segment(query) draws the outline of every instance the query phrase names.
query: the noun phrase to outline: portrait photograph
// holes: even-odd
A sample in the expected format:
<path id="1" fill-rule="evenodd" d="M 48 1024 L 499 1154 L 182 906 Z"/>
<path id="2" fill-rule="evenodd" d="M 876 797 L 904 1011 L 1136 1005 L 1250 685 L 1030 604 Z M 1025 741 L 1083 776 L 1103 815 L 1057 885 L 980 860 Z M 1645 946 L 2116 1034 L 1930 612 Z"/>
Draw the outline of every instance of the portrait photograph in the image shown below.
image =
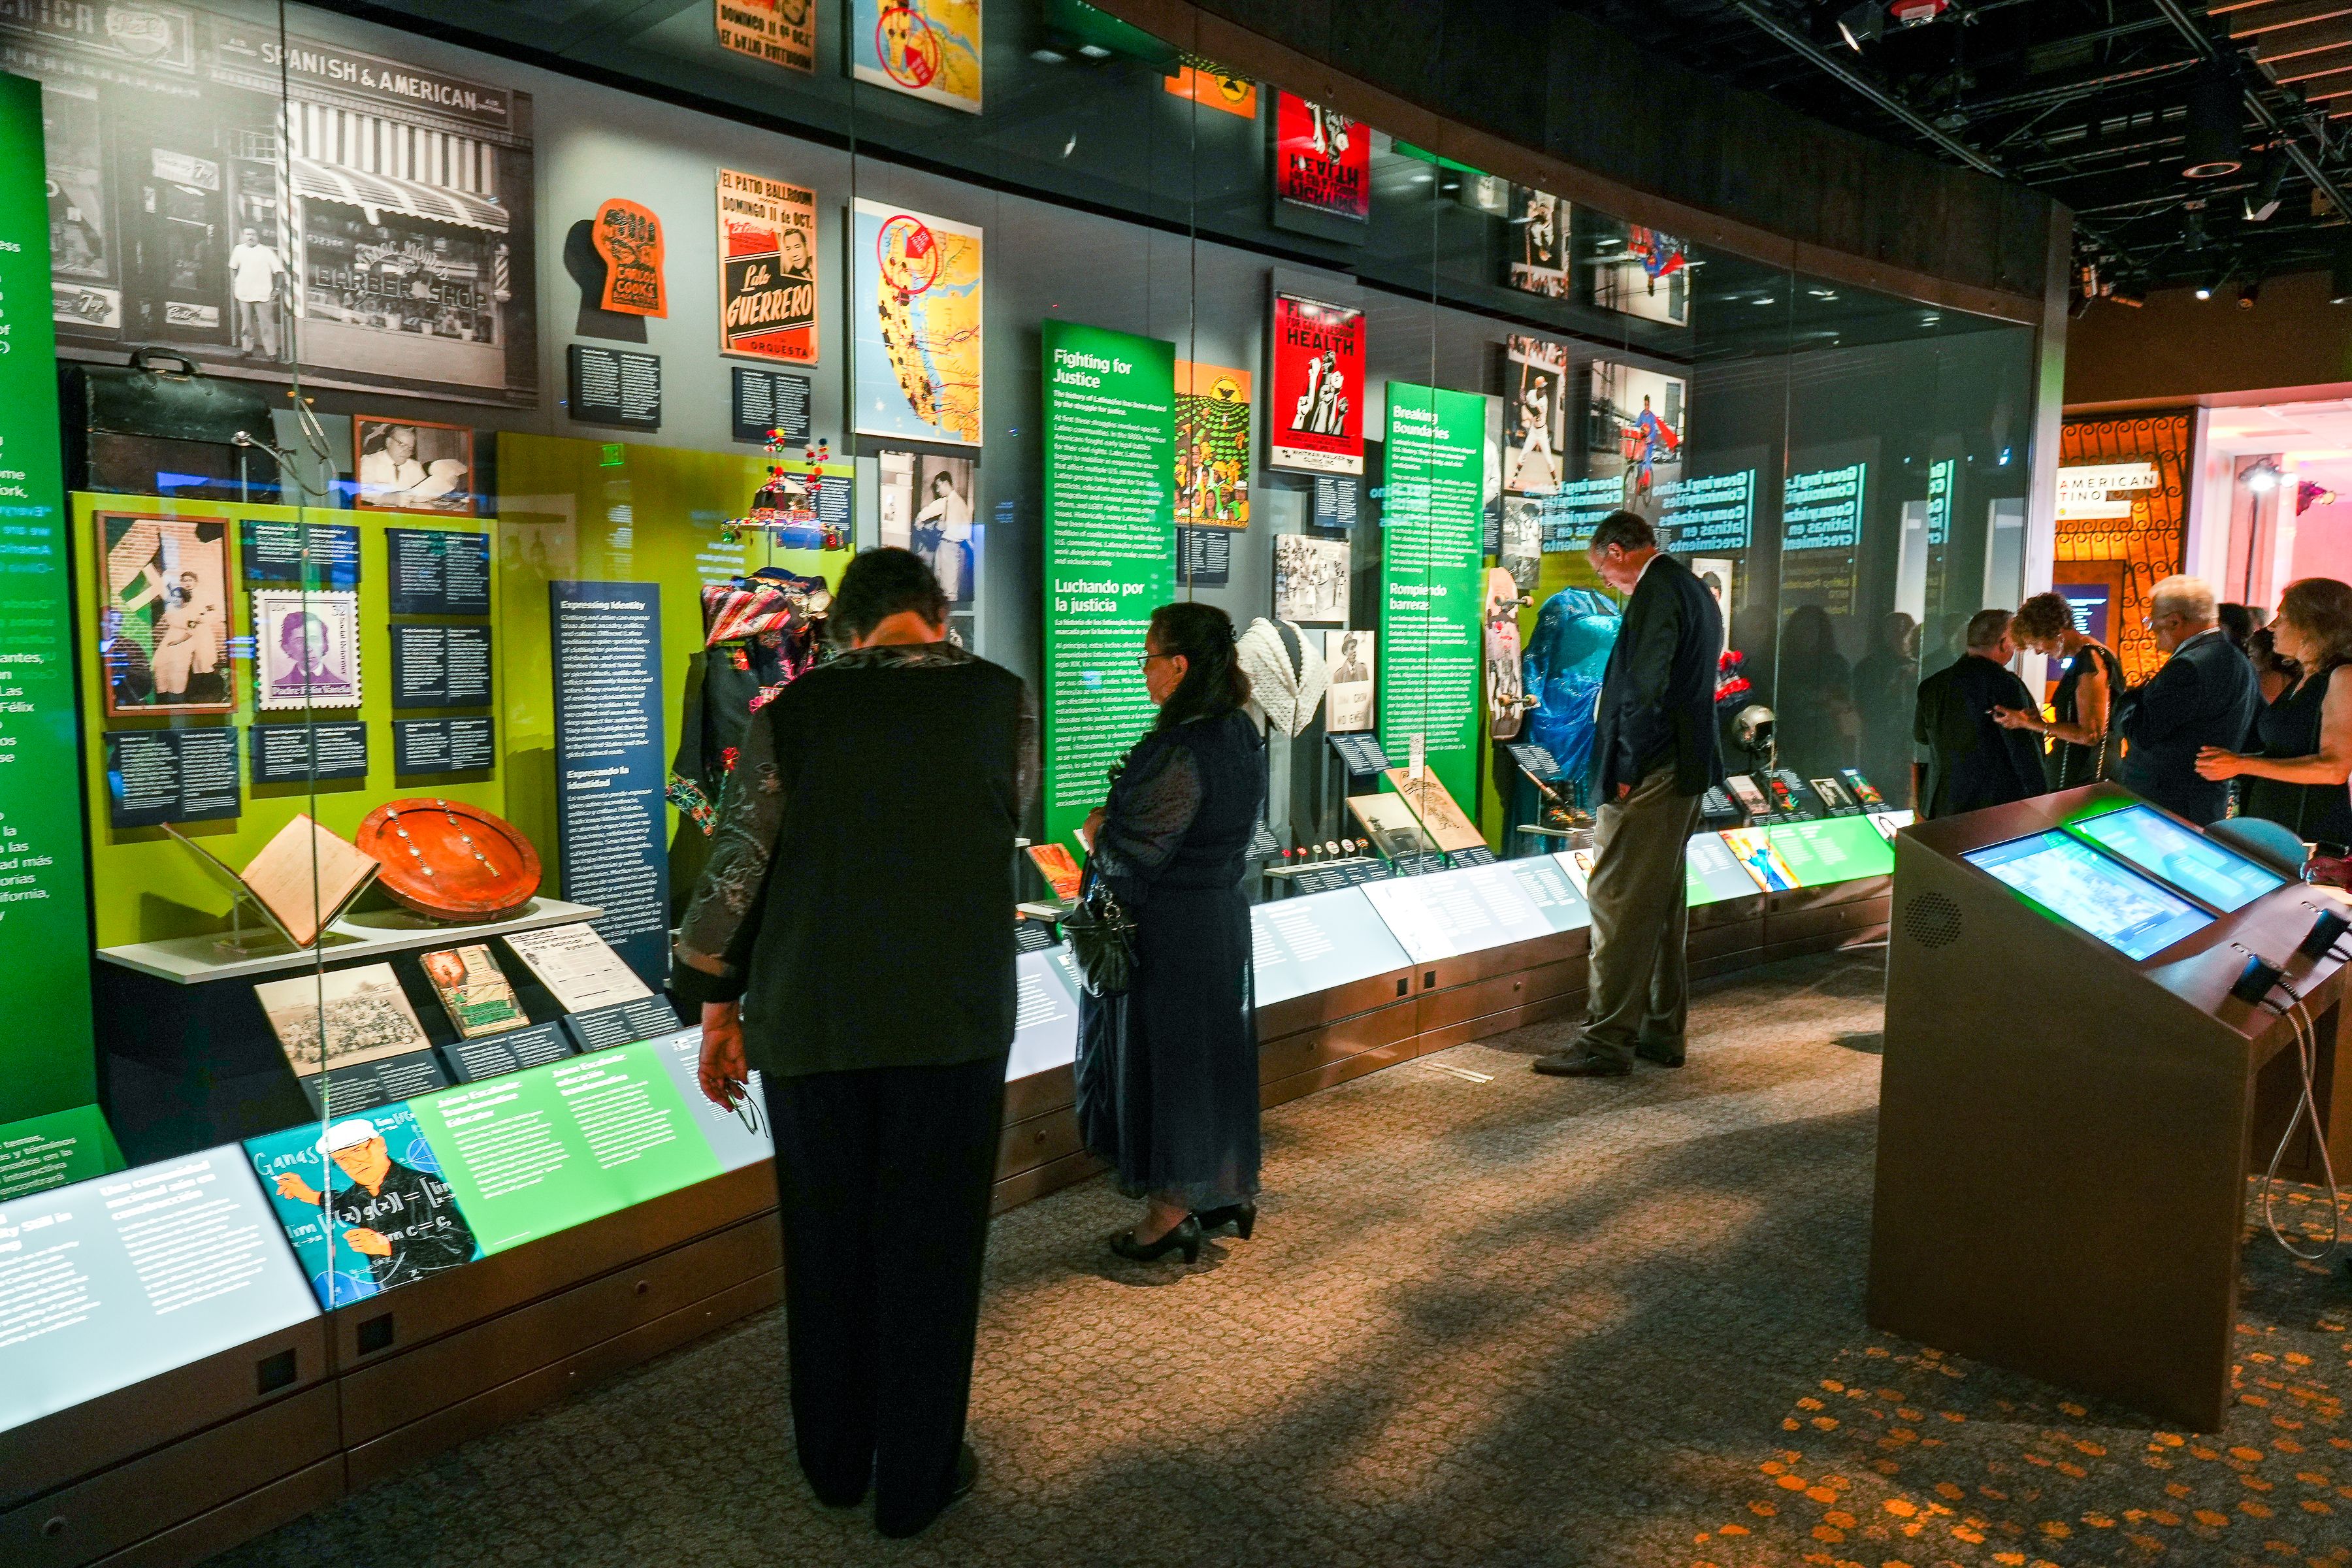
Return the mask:
<path id="1" fill-rule="evenodd" d="M 1287 533 L 1275 538 L 1274 612 L 1276 618 L 1295 623 L 1345 623 L 1349 618 L 1350 547 L 1345 540 Z"/>
<path id="2" fill-rule="evenodd" d="M 352 498 L 355 508 L 472 516 L 478 511 L 472 479 L 474 432 L 468 427 L 407 419 L 360 415 L 352 416 L 355 479 Z"/>
<path id="3" fill-rule="evenodd" d="M 1511 495 L 1548 495 L 1557 492 L 1562 481 L 1568 387 L 1568 351 L 1563 343 L 1533 336 L 1512 335 L 1505 344 L 1505 468 L 1502 489 Z"/>
<path id="4" fill-rule="evenodd" d="M 887 450 L 877 454 L 880 477 L 878 505 L 880 543 L 913 551 L 931 567 L 952 607 L 967 607 L 975 604 L 978 562 L 973 491 L 976 466 L 972 458 Z"/>
<path id="5" fill-rule="evenodd" d="M 362 703 L 358 596 L 354 593 L 266 590 L 251 595 L 259 710 L 356 708 Z"/>
<path id="6" fill-rule="evenodd" d="M 97 519 L 98 544 L 104 565 L 99 629 L 99 666 L 105 675 L 107 714 L 228 712 L 235 708 L 228 656 L 231 560 L 230 524 L 218 521 L 101 514 Z"/>
<path id="7" fill-rule="evenodd" d="M 1359 732 L 1374 728 L 1375 658 L 1376 633 L 1370 630 L 1324 632 L 1328 680 L 1326 701 L 1326 731 L 1332 732 Z"/>

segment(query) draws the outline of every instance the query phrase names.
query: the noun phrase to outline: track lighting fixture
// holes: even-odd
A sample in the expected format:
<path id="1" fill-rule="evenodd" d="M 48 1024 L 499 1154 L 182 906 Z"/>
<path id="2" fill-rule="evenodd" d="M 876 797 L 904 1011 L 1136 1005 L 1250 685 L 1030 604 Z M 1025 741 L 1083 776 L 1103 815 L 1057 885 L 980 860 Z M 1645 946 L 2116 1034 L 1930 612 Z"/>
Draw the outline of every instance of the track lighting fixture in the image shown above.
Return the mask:
<path id="1" fill-rule="evenodd" d="M 2202 71 L 2190 82 L 2188 97 L 2184 161 L 2179 171 L 2184 177 L 2195 179 L 2217 178 L 2238 172 L 2244 163 L 2240 132 L 2243 100 L 2236 82 L 2225 72 L 2218 68 Z"/>

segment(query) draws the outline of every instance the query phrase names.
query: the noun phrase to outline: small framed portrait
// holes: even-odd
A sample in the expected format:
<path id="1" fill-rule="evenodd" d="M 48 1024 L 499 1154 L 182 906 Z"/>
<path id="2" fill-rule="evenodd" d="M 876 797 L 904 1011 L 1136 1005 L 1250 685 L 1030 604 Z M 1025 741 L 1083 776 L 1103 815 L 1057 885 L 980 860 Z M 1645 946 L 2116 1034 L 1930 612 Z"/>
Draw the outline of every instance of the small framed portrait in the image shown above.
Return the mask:
<path id="1" fill-rule="evenodd" d="M 352 417 L 355 483 L 352 500 L 355 508 L 470 516 L 478 512 L 474 485 L 474 432 L 467 427 L 404 418 L 357 415 Z"/>
<path id="2" fill-rule="evenodd" d="M 355 593 L 263 590 L 251 595 L 259 710 L 358 708 L 362 699 L 358 597 Z"/>
<path id="3" fill-rule="evenodd" d="M 100 513 L 95 521 L 103 571 L 97 659 L 105 678 L 105 710 L 108 716 L 149 713 L 223 713 L 235 709 L 228 654 L 233 564 L 230 524 L 221 521 Z"/>

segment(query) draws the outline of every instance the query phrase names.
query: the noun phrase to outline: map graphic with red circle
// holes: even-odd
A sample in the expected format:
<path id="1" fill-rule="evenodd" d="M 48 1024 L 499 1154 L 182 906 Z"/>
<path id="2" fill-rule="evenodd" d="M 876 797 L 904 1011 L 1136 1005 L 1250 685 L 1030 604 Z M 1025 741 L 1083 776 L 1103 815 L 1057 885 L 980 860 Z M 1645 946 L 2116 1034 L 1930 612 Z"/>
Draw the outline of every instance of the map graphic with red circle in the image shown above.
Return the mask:
<path id="1" fill-rule="evenodd" d="M 929 87 L 939 73 L 941 47 L 940 41 L 925 17 L 908 6 L 897 5 L 882 9 L 876 26 L 876 54 L 887 74 L 896 82 L 911 89 Z"/>
<path id="2" fill-rule="evenodd" d="M 926 225 L 909 215 L 893 215 L 881 225 L 877 238 L 877 262 L 884 280 L 901 294 L 910 296 L 926 290 L 938 277 L 941 251 L 936 237 Z"/>

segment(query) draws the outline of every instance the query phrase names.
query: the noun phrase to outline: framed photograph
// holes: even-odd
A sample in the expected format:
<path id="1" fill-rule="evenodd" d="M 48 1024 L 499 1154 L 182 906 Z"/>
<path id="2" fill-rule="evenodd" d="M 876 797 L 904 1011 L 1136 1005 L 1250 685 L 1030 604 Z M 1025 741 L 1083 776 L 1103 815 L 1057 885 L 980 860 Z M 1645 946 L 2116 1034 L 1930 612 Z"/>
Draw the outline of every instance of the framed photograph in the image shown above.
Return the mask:
<path id="1" fill-rule="evenodd" d="M 1549 495 L 1557 492 L 1562 481 L 1568 387 L 1568 352 L 1564 344 L 1549 340 L 1515 333 L 1505 342 L 1505 455 L 1502 489 L 1511 495 Z"/>
<path id="2" fill-rule="evenodd" d="M 1370 630 L 1325 631 L 1325 654 L 1328 674 L 1326 700 L 1326 730 L 1332 733 L 1367 731 L 1375 728 L 1375 655 L 1377 633 Z"/>
<path id="3" fill-rule="evenodd" d="M 98 547 L 103 566 L 98 647 L 99 667 L 105 674 L 106 715 L 229 712 L 235 709 L 228 657 L 230 587 L 235 581 L 229 523 L 219 521 L 100 513 L 96 520 Z"/>
<path id="4" fill-rule="evenodd" d="M 375 964 L 257 984 L 255 989 L 270 1026 L 298 1076 L 430 1048 L 430 1044 L 390 963 Z"/>
<path id="5" fill-rule="evenodd" d="M 1297 534 L 1277 535 L 1275 540 L 1274 616 L 1297 624 L 1345 624 L 1349 618 L 1350 550 L 1347 541 Z"/>
<path id="6" fill-rule="evenodd" d="M 355 483 L 352 500 L 355 508 L 473 516 L 478 509 L 472 480 L 474 468 L 473 431 L 467 427 L 404 418 L 356 415 L 352 418 Z"/>
<path id="7" fill-rule="evenodd" d="M 880 543 L 913 551 L 931 567 L 952 607 L 966 610 L 975 604 L 979 560 L 973 498 L 976 464 L 969 458 L 882 449 L 877 455 L 880 482 L 877 498 Z"/>
<path id="8" fill-rule="evenodd" d="M 347 592 L 308 593 L 292 590 L 262 590 L 251 595 L 259 710 L 359 708 L 362 694 L 358 595 Z"/>
<path id="9" fill-rule="evenodd" d="M 1507 216 L 1515 232 L 1510 239 L 1504 281 L 1507 287 L 1526 293 L 1561 299 L 1570 293 L 1570 204 L 1554 195 L 1527 186 L 1511 186 Z"/>

